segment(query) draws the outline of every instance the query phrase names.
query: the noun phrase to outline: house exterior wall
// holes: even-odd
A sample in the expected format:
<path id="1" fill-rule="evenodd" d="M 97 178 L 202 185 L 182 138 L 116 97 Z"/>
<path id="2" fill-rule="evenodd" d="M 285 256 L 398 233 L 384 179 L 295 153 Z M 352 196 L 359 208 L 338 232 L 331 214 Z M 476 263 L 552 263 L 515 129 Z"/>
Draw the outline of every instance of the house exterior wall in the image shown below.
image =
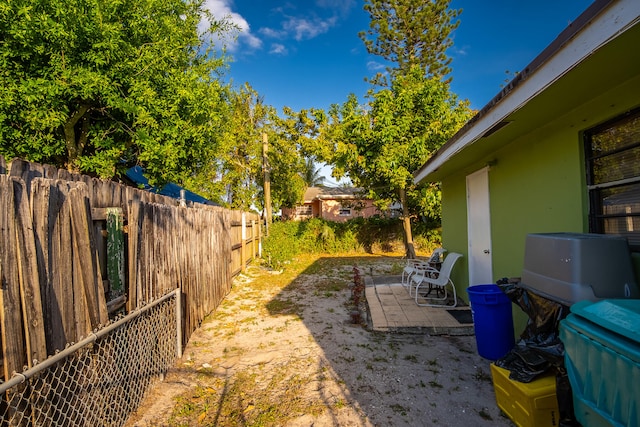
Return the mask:
<path id="1" fill-rule="evenodd" d="M 299 221 L 317 217 L 320 217 L 320 202 L 316 200 L 313 201 L 294 208 L 282 208 L 282 213 L 283 219 Z"/>
<path id="2" fill-rule="evenodd" d="M 343 201 L 339 200 L 320 200 L 321 208 L 321 213 L 320 217 L 329 221 L 342 222 L 358 217 L 367 218 L 380 213 L 371 200 L 357 200 L 359 201 L 347 200 Z M 342 208 L 350 208 L 350 215 L 341 215 L 340 212 Z M 354 207 L 350 207 L 355 204 L 359 204 L 358 209 Z"/>
<path id="3" fill-rule="evenodd" d="M 592 97 L 565 114 L 527 134 L 517 136 L 507 146 L 479 159 L 474 163 L 442 180 L 442 207 L 443 245 L 447 250 L 467 255 L 467 231 L 466 176 L 490 164 L 489 183 L 492 237 L 492 257 L 494 281 L 504 277 L 520 277 L 523 268 L 525 239 L 528 233 L 545 232 L 588 232 L 588 198 L 586 182 L 582 133 L 588 129 L 640 105 L 640 75 L 610 90 Z M 466 261 L 459 264 L 453 276 L 453 280 L 462 299 L 469 300 L 465 290 L 468 285 L 468 265 Z M 514 312 L 516 323 L 516 331 L 521 331 L 527 318 L 517 308 Z M 633 254 L 637 279 L 640 263 L 640 254 Z"/>
<path id="4" fill-rule="evenodd" d="M 296 208 L 282 208 L 282 214 L 284 219 L 298 221 L 313 218 L 321 218 L 329 221 L 342 222 L 358 217 L 367 218 L 381 213 L 373 204 L 372 200 L 344 200 L 327 199 L 323 200 L 315 200 L 309 203 L 305 203 L 302 207 Z M 358 204 L 358 209 L 351 207 L 350 211 L 350 215 L 341 215 L 340 210 L 344 207 L 354 206 Z M 310 210 L 310 214 L 303 214 L 300 208 L 306 211 Z"/>

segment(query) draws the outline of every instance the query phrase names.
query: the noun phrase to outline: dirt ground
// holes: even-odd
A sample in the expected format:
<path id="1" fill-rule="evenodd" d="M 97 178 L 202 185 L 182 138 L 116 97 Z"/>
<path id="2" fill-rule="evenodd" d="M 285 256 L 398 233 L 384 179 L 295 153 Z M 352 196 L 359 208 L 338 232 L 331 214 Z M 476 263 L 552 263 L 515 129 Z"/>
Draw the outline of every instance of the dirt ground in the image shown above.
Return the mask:
<path id="1" fill-rule="evenodd" d="M 254 266 L 237 278 L 231 292 L 218 310 L 203 322 L 184 350 L 184 355 L 167 374 L 165 380 L 155 384 L 137 412 L 129 420 L 128 427 L 168 426 L 388 426 L 514 426 L 496 406 L 488 361 L 477 355 L 474 336 L 430 336 L 422 334 L 375 333 L 351 321 L 351 285 L 354 279 L 354 265 L 368 274 L 397 274 L 404 262 L 398 257 L 366 256 L 353 257 L 346 255 L 330 257 L 304 256 L 295 261 L 281 273 Z"/>

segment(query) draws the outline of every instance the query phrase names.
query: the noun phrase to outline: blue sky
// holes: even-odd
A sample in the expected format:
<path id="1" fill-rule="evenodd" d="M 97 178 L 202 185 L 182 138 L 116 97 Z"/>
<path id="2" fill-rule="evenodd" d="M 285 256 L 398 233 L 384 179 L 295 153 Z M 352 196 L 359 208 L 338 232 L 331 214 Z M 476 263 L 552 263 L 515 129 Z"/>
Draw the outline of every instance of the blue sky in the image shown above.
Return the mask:
<path id="1" fill-rule="evenodd" d="M 265 103 L 274 107 L 282 114 L 282 107 L 287 106 L 297 111 L 314 107 L 326 109 L 332 104 L 343 104 L 350 93 L 354 93 L 362 102 L 369 86 L 364 80 L 384 68 L 384 60 L 367 52 L 357 33 L 368 29 L 369 15 L 363 10 L 364 0 L 206 0 L 206 4 L 216 17 L 226 17 L 242 29 L 235 41 L 228 43 L 228 52 L 233 59 L 226 77 L 238 87 L 247 82 L 263 97 Z M 451 89 L 462 99 L 468 99 L 473 109 L 480 109 L 496 95 L 513 75 L 527 65 L 591 4 L 592 0 L 540 0 L 536 1 L 492 0 L 452 0 L 450 7 L 463 10 L 459 18 L 460 24 L 453 34 L 454 46 L 447 52 L 452 59 Z M 328 167 L 322 167 L 326 185 L 337 185 Z"/>
<path id="2" fill-rule="evenodd" d="M 313 107 L 327 109 L 332 103 L 344 103 L 349 93 L 355 93 L 362 101 L 368 87 L 363 77 L 374 75 L 383 64 L 381 58 L 368 54 L 357 32 L 368 29 L 369 19 L 363 8 L 364 0 L 207 0 L 206 4 L 216 17 L 226 16 L 242 29 L 235 42 L 228 43 L 229 54 L 234 58 L 227 75 L 236 87 L 248 82 L 264 99 L 264 103 L 276 107 L 280 113 L 285 105 L 297 111 Z M 451 7 L 463 9 L 460 19 L 460 25 L 453 35 L 454 45 L 448 52 L 452 60 L 452 91 L 461 98 L 470 100 L 472 108 L 479 109 L 499 92 L 511 73 L 522 69 L 583 11 L 591 4 L 591 0 L 542 0 L 534 1 L 492 0 L 452 0 Z"/>

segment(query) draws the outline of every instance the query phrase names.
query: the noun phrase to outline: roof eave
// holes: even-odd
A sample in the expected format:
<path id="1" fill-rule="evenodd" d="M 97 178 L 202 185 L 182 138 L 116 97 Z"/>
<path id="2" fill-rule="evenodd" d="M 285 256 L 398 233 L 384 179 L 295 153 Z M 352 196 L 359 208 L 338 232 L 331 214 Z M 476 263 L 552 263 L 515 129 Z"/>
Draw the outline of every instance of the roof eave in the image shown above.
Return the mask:
<path id="1" fill-rule="evenodd" d="M 443 165 L 451 158 L 483 137 L 489 135 L 504 124 L 505 120 L 513 113 L 521 108 L 556 81 L 587 58 L 595 51 L 638 22 L 640 14 L 640 3 L 636 0 L 597 0 L 588 8 L 571 24 L 520 73 L 500 92 L 471 119 L 418 170 L 414 174 L 414 182 L 419 183 L 425 180 L 436 181 L 442 178 L 440 171 Z"/>

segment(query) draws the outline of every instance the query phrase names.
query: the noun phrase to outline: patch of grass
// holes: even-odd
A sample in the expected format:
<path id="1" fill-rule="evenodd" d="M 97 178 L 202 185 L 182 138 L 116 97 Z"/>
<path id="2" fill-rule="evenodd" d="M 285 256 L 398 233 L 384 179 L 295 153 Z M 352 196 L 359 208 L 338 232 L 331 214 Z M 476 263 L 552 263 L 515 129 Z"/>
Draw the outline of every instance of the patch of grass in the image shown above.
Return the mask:
<path id="1" fill-rule="evenodd" d="M 176 399 L 176 405 L 169 421 L 169 426 L 204 425 L 219 425 L 268 426 L 285 425 L 288 421 L 305 414 L 316 416 L 322 413 L 327 407 L 320 397 L 310 397 L 305 393 L 300 393 L 315 379 L 289 373 L 297 371 L 289 366 L 284 366 L 270 372 L 268 378 L 253 372 L 241 371 L 226 379 L 217 378 L 211 386 L 200 386 Z M 339 406 L 341 402 L 335 402 Z"/>
<path id="2" fill-rule="evenodd" d="M 246 350 L 242 348 L 234 346 L 230 347 L 225 347 L 223 350 L 223 354 L 226 356 L 235 355 L 239 355 L 244 354 Z"/>
<path id="3" fill-rule="evenodd" d="M 390 409 L 391 408 L 393 412 L 399 414 L 403 416 L 407 416 L 408 412 L 410 409 L 403 406 L 399 404 L 394 404 L 390 405 Z"/>
<path id="4" fill-rule="evenodd" d="M 391 267 L 391 268 L 389 272 L 390 275 L 400 275 L 403 271 L 405 265 L 400 263 L 394 262 Z"/>
<path id="5" fill-rule="evenodd" d="M 325 295 L 330 294 L 329 296 L 332 296 L 336 293 L 348 289 L 347 283 L 343 281 L 338 281 L 335 279 L 322 279 L 314 281 L 314 286 L 317 291 Z"/>
<path id="6" fill-rule="evenodd" d="M 367 343 L 365 344 L 358 343 L 357 346 L 363 348 L 370 350 L 371 352 L 375 351 L 370 344 Z"/>
<path id="7" fill-rule="evenodd" d="M 389 349 L 393 350 L 397 350 L 399 348 L 399 344 L 395 342 L 391 341 L 389 341 L 387 345 L 388 345 Z"/>
<path id="8" fill-rule="evenodd" d="M 432 381 L 429 381 L 429 385 L 433 388 L 443 388 L 443 385 L 434 380 L 430 380 Z"/>
<path id="9" fill-rule="evenodd" d="M 418 359 L 416 355 L 410 354 L 411 355 L 406 355 L 404 356 L 404 360 L 410 361 L 414 363 L 417 363 L 418 361 Z"/>
<path id="10" fill-rule="evenodd" d="M 386 336 L 380 333 L 381 332 L 376 332 L 374 331 L 371 335 L 372 340 L 376 343 L 379 344 L 386 340 Z"/>
<path id="11" fill-rule="evenodd" d="M 474 375 L 474 379 L 478 381 L 490 382 L 491 384 L 492 380 L 492 379 L 491 375 L 487 374 L 481 367 L 478 367 Z"/>
<path id="12" fill-rule="evenodd" d="M 273 315 L 297 314 L 301 309 L 300 305 L 296 302 L 289 298 L 284 298 L 284 299 L 276 297 L 274 298 L 265 305 L 270 314 Z"/>

